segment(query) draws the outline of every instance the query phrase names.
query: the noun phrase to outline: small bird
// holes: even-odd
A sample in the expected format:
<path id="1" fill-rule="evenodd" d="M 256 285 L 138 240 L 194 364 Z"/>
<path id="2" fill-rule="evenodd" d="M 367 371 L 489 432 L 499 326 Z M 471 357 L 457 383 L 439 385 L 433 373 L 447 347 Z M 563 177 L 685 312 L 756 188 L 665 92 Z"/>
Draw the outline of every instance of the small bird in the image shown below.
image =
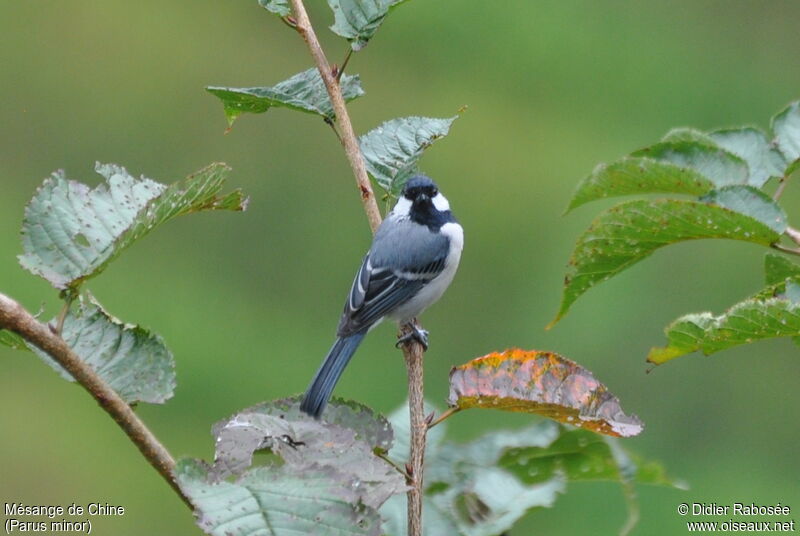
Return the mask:
<path id="1" fill-rule="evenodd" d="M 376 232 L 371 246 L 354 280 L 337 329 L 337 338 L 309 386 L 300 407 L 302 411 L 316 418 L 321 415 L 339 378 L 367 332 L 387 317 L 397 321 L 400 327 L 409 326 L 410 332 L 398 339 L 397 346 L 415 338 L 427 349 L 428 333 L 415 325 L 415 317 L 439 299 L 452 281 L 459 263 L 463 246 L 463 229 L 452 214 L 448 201 L 429 177 L 415 174 L 404 186 L 401 197 Z"/>

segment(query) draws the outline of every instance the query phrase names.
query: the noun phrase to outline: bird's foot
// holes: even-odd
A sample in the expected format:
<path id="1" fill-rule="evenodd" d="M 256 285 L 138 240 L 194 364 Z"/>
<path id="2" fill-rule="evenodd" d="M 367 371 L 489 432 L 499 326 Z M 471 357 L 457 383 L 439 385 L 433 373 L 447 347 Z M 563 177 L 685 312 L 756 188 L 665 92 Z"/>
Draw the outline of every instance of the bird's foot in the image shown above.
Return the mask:
<path id="1" fill-rule="evenodd" d="M 429 332 L 420 328 L 412 322 L 405 327 L 411 330 L 399 337 L 396 344 L 397 348 L 412 340 L 416 341 L 422 345 L 424 350 L 427 351 L 429 346 L 428 341 Z"/>

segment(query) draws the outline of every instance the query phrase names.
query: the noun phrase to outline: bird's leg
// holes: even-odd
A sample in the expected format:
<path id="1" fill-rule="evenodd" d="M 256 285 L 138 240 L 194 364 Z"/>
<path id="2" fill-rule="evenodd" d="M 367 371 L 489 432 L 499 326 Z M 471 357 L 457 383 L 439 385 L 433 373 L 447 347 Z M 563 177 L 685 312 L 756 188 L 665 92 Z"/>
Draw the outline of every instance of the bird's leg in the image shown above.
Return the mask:
<path id="1" fill-rule="evenodd" d="M 397 348 L 411 340 L 415 340 L 421 344 L 426 352 L 428 348 L 428 338 L 429 332 L 420 328 L 417 324 L 415 319 L 412 320 L 404 325 L 403 325 L 401 329 L 404 333 L 403 335 L 399 336 L 396 345 Z"/>

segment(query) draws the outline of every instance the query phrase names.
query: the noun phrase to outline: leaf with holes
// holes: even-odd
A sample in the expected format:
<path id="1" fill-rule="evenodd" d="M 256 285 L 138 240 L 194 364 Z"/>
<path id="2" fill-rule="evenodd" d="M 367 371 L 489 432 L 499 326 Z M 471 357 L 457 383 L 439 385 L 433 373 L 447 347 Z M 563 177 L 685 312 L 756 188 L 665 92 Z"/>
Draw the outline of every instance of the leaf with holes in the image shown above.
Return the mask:
<path id="1" fill-rule="evenodd" d="M 141 402 L 162 403 L 172 397 L 175 386 L 174 358 L 160 337 L 138 326 L 123 323 L 106 312 L 94 299 L 90 297 L 80 297 L 77 305 L 73 305 L 64 320 L 61 336 L 74 352 L 86 363 L 128 403 Z M 67 380 L 73 381 L 72 376 L 45 352 L 31 345 L 31 349 Z"/>
<path id="2" fill-rule="evenodd" d="M 175 217 L 190 213 L 211 210 L 245 210 L 246 200 L 239 190 L 220 196 L 229 168 L 223 164 L 213 164 L 179 182 L 167 186 L 146 178 L 135 178 L 119 165 L 98 163 L 94 168 L 106 181 L 93 189 L 79 182 L 68 180 L 62 171 L 56 172 L 43 183 L 25 209 L 22 233 L 24 254 L 18 258 L 22 266 L 33 273 L 42 276 L 58 289 L 76 288 L 84 281 L 100 273 L 126 248 L 158 226 Z"/>
<path id="3" fill-rule="evenodd" d="M 262 404 L 243 410 L 232 417 L 215 425 L 216 448 L 214 469 L 217 479 L 240 475 L 251 466 L 254 452 L 267 448 L 282 458 L 284 463 L 300 471 L 316 468 L 333 468 L 345 484 L 357 482 L 356 489 L 349 491 L 358 497 L 358 501 L 376 509 L 392 495 L 407 491 L 405 480 L 396 470 L 382 459 L 374 455 L 375 450 L 388 451 L 392 444 L 392 430 L 387 421 L 365 406 L 352 402 L 335 399 L 330 404 L 324 421 L 314 419 L 299 411 L 300 396 Z"/>
<path id="4" fill-rule="evenodd" d="M 707 193 L 714 188 L 714 184 L 705 176 L 693 169 L 646 157 L 627 157 L 610 164 L 602 164 L 596 167 L 594 171 L 579 184 L 567 210 L 568 211 L 591 201 L 604 198 L 649 193 L 674 193 L 698 196 Z"/>
<path id="5" fill-rule="evenodd" d="M 418 171 L 417 164 L 425 149 L 437 140 L 447 135 L 457 116 L 447 119 L 419 117 L 409 117 L 390 120 L 360 137 L 359 141 L 368 172 L 388 194 L 397 195 L 407 180 Z"/>
<path id="6" fill-rule="evenodd" d="M 786 286 L 786 297 L 765 298 L 759 297 L 746 300 L 735 305 L 723 314 L 716 316 L 709 312 L 685 315 L 677 319 L 664 330 L 668 340 L 668 346 L 651 349 L 647 358 L 649 362 L 659 365 L 678 357 L 697 351 L 709 355 L 731 347 L 769 338 L 800 336 L 800 304 L 797 300 L 800 288 L 797 284 L 789 281 Z"/>
<path id="7" fill-rule="evenodd" d="M 210 86 L 205 89 L 221 100 L 228 123 L 229 128 L 242 113 L 261 114 L 274 107 L 283 107 L 320 116 L 328 120 L 335 120 L 335 115 L 331 101 L 320 74 L 315 67 L 294 75 L 290 78 L 270 87 L 233 88 L 229 87 Z M 343 74 L 340 82 L 342 94 L 346 103 L 364 95 L 359 76 Z"/>
<path id="8" fill-rule="evenodd" d="M 330 28 L 333 32 L 347 39 L 351 44 L 353 50 L 358 51 L 367 45 L 368 41 L 372 38 L 391 10 L 407 0 L 328 0 L 328 4 L 334 13 L 335 21 Z"/>
<path id="9" fill-rule="evenodd" d="M 624 413 L 617 398 L 587 370 L 575 363 L 557 354 L 550 352 L 513 349 L 501 353 L 497 352 L 475 359 L 451 370 L 449 405 L 458 409 L 487 408 L 518 412 L 535 413 L 559 421 L 607 435 L 626 437 L 638 435 L 643 430 L 643 423 L 634 415 L 628 415 Z"/>
<path id="10" fill-rule="evenodd" d="M 355 487 L 355 481 L 343 487 L 341 477 L 331 467 L 298 469 L 292 466 L 260 467 L 250 470 L 234 482 L 219 481 L 213 469 L 199 460 L 183 459 L 177 465 L 174 472 L 176 480 L 183 492 L 194 505 L 198 524 L 207 535 L 218 536 L 261 534 L 276 536 L 295 536 L 299 534 L 319 534 L 321 530 L 328 536 L 380 536 L 380 518 L 374 509 L 358 503 L 355 495 L 348 495 L 346 491 Z"/>
<path id="11" fill-rule="evenodd" d="M 600 214 L 578 240 L 572 254 L 565 279 L 561 306 L 551 326 L 563 317 L 577 298 L 594 286 L 614 276 L 647 257 L 659 248 L 683 241 L 708 238 L 721 238 L 745 241 L 767 246 L 780 239 L 777 220 L 772 227 L 748 215 L 712 203 L 684 200 L 661 199 L 632 201 L 620 204 Z M 751 205 L 747 203 L 735 205 L 738 210 L 753 210 L 752 215 L 766 220 L 779 214 L 763 210 L 764 204 L 758 200 Z M 725 194 L 710 199 L 722 200 L 733 206 L 734 195 Z"/>

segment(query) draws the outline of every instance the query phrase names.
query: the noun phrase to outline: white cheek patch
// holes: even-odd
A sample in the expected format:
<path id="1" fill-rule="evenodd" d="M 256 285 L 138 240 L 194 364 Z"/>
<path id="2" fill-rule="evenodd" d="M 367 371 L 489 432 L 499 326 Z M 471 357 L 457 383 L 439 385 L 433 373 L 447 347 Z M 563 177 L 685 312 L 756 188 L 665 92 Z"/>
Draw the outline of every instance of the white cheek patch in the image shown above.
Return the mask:
<path id="1" fill-rule="evenodd" d="M 443 212 L 450 210 L 450 206 L 448 201 L 442 193 L 438 193 L 432 198 L 432 202 L 434 206 L 438 211 Z"/>
<path id="2" fill-rule="evenodd" d="M 408 199 L 402 196 L 397 202 L 395 206 L 392 211 L 392 213 L 398 216 L 408 216 L 410 212 L 412 206 L 412 202 Z"/>

